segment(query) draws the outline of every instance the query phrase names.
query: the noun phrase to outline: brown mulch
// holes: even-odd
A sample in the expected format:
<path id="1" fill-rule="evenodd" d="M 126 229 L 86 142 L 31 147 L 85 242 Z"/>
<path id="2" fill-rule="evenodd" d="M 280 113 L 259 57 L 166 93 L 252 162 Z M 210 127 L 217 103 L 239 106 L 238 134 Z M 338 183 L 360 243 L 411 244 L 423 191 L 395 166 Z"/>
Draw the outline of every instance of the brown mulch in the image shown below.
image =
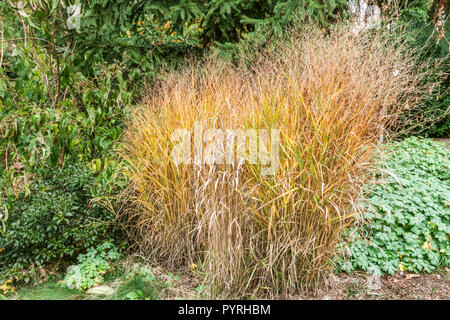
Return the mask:
<path id="1" fill-rule="evenodd" d="M 345 274 L 333 274 L 329 276 L 327 288 L 320 289 L 316 294 L 286 297 L 288 299 L 303 299 L 308 300 L 312 299 L 331 300 L 448 300 L 450 297 L 450 270 L 446 269 L 430 274 L 418 274 L 398 273 L 392 276 L 374 277 L 362 272 L 353 272 L 349 275 Z"/>
<path id="2" fill-rule="evenodd" d="M 450 138 L 434 138 L 433 140 L 441 142 L 444 142 L 445 143 L 447 148 L 450 149 Z"/>
<path id="3" fill-rule="evenodd" d="M 328 275 L 326 283 L 319 288 L 315 293 L 310 292 L 301 294 L 291 295 L 283 295 L 267 297 L 254 297 L 258 299 L 309 300 L 450 300 L 450 268 L 445 268 L 430 274 L 415 274 L 399 272 L 394 275 L 388 275 L 380 277 L 375 277 L 363 271 L 354 271 L 349 274 L 343 273 L 336 274 L 332 273 Z M 202 299 L 194 288 L 198 283 L 194 286 L 191 277 L 187 277 L 182 286 L 178 286 L 178 289 L 170 293 L 165 299 L 178 299 L 181 297 L 189 299 Z"/>

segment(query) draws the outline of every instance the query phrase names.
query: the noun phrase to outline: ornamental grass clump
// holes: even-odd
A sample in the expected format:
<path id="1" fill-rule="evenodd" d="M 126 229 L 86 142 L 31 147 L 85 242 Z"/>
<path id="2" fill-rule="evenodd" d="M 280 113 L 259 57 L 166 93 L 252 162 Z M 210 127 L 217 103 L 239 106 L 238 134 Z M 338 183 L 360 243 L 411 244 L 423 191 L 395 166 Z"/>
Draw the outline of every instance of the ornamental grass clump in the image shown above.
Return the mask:
<path id="1" fill-rule="evenodd" d="M 144 258 L 170 268 L 193 268 L 207 283 L 212 297 L 270 296 L 317 288 L 329 270 L 333 268 L 331 260 L 342 231 L 352 224 L 358 211 L 354 204 L 367 177 L 366 169 L 372 165 L 371 155 L 385 129 L 396 124 L 399 114 L 412 105 L 404 97 L 413 97 L 420 74 L 411 72 L 415 61 L 412 53 L 380 36 L 366 35 L 356 36 L 342 29 L 327 35 L 311 28 L 299 34 L 292 33 L 287 41 L 275 51 L 263 51 L 249 66 L 247 59 L 237 66 L 212 58 L 190 64 L 180 72 L 167 75 L 147 92 L 145 103 L 134 114 L 125 137 L 123 155 L 129 165 L 126 174 L 130 180 L 129 200 L 134 209 L 127 211 L 128 225 Z M 236 133 L 256 132 L 257 149 L 250 139 L 237 141 L 229 148 L 228 142 L 236 137 Z M 172 155 L 181 147 L 189 151 L 177 160 Z M 215 161 L 225 154 L 229 161 Z"/>

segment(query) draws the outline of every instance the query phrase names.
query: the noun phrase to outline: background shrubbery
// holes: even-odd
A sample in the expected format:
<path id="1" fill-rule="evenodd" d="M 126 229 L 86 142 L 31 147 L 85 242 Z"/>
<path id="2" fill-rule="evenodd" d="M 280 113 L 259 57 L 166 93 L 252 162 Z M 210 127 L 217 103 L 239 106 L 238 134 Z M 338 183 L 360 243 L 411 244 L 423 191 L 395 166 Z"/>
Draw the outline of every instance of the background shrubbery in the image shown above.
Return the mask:
<path id="1" fill-rule="evenodd" d="M 0 257 L 2 266 L 21 278 L 19 272 L 32 266 L 40 267 L 46 264 L 54 264 L 58 269 L 58 263 L 77 256 L 77 254 L 91 247 L 108 240 L 119 243 L 121 238 L 120 230 L 114 226 L 114 214 L 97 203 L 90 203 L 93 193 L 99 192 L 104 195 L 105 190 L 98 190 L 94 192 L 91 188 L 97 188 L 91 169 L 69 163 L 62 169 L 44 169 L 35 173 L 26 191 L 22 191 L 14 201 L 14 205 L 10 210 L 5 230 L 0 239 L 0 246 L 2 250 Z"/>
<path id="2" fill-rule="evenodd" d="M 425 102 L 425 106 L 423 114 L 424 118 L 419 118 L 418 122 L 417 132 L 430 137 L 441 137 L 445 138 L 450 136 L 450 77 L 449 73 L 450 67 L 450 55 L 449 50 L 450 44 L 447 38 L 443 38 L 438 42 L 439 35 L 431 26 L 427 26 L 420 35 L 417 40 L 417 45 L 421 46 L 423 44 L 426 49 L 424 58 L 431 58 L 438 63 L 437 68 L 440 72 L 441 82 L 430 95 L 430 99 Z M 447 20 L 444 29 L 445 34 L 450 34 L 450 20 Z M 428 42 L 425 44 L 425 38 Z M 429 120 L 431 120 L 431 127 Z M 432 119 L 438 119 L 437 121 Z"/>
<path id="3" fill-rule="evenodd" d="M 86 254 L 79 254 L 77 258 L 77 265 L 71 266 L 68 271 L 64 280 L 64 285 L 70 289 L 85 290 L 104 282 L 104 274 L 112 270 L 111 262 L 120 259 L 120 254 L 115 246 L 109 242 L 104 242 L 104 243 L 95 247 L 93 246 L 88 248 Z M 99 242 L 97 238 L 94 243 Z"/>
<path id="4" fill-rule="evenodd" d="M 431 24 L 425 24 L 411 23 L 403 29 L 407 29 L 405 42 L 414 50 L 416 50 L 422 62 L 429 64 L 424 69 L 430 73 L 423 80 L 429 91 L 422 93 L 428 97 L 420 103 L 420 107 L 415 108 L 404 114 L 404 127 L 400 128 L 408 135 L 413 134 L 431 137 L 450 137 L 450 77 L 449 73 L 450 67 L 449 40 L 441 35 L 450 33 L 450 20 L 447 20 L 445 24 L 438 30 Z"/>

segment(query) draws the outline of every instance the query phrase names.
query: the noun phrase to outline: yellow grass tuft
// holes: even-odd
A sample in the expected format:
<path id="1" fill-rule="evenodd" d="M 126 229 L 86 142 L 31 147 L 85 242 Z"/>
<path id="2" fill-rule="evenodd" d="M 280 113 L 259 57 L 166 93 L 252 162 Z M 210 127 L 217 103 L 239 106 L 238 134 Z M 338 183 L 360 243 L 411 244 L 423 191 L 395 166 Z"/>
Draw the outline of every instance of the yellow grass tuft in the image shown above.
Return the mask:
<path id="1" fill-rule="evenodd" d="M 293 34 L 289 42 L 274 52 L 264 52 L 250 67 L 230 65 L 213 59 L 191 64 L 179 73 L 170 75 L 149 90 L 144 106 L 137 110 L 130 124 L 125 140 L 123 154 L 129 165 L 127 173 L 132 191 L 131 201 L 135 204 L 134 215 L 130 216 L 130 226 L 137 237 L 142 254 L 154 262 L 173 268 L 196 266 L 211 288 L 212 297 L 239 297 L 264 294 L 268 296 L 314 288 L 323 280 L 323 275 L 332 268 L 331 258 L 342 230 L 351 224 L 356 211 L 354 203 L 366 178 L 365 169 L 371 165 L 370 156 L 385 128 L 395 124 L 397 117 L 405 107 L 404 97 L 414 92 L 419 76 L 412 72 L 414 62 L 412 55 L 398 46 L 391 45 L 379 36 L 361 35 L 357 37 L 343 29 L 326 36 L 312 28 L 301 34 Z M 280 129 L 279 168 L 274 175 L 261 175 L 262 163 L 204 164 L 175 164 L 170 155 L 176 143 L 170 139 L 174 131 L 181 128 L 192 130 L 196 121 L 201 121 L 204 129 Z"/>

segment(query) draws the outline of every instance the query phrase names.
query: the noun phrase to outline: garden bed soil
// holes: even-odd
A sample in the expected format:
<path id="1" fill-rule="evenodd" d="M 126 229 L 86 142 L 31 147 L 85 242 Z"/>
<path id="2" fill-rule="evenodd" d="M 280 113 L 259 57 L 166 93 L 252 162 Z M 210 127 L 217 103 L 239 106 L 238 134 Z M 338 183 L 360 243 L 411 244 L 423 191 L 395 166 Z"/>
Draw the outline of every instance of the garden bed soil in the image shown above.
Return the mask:
<path id="1" fill-rule="evenodd" d="M 316 294 L 285 297 L 289 299 L 303 299 L 308 300 L 312 299 L 333 300 L 448 300 L 450 297 L 450 270 L 446 269 L 430 274 L 418 274 L 400 273 L 390 276 L 383 276 L 378 279 L 370 276 L 369 274 L 361 272 L 353 272 L 348 275 L 344 273 L 330 275 L 326 288 L 320 289 Z"/>
<path id="2" fill-rule="evenodd" d="M 434 138 L 434 140 L 440 142 L 444 142 L 447 148 L 450 149 L 450 138 Z"/>

